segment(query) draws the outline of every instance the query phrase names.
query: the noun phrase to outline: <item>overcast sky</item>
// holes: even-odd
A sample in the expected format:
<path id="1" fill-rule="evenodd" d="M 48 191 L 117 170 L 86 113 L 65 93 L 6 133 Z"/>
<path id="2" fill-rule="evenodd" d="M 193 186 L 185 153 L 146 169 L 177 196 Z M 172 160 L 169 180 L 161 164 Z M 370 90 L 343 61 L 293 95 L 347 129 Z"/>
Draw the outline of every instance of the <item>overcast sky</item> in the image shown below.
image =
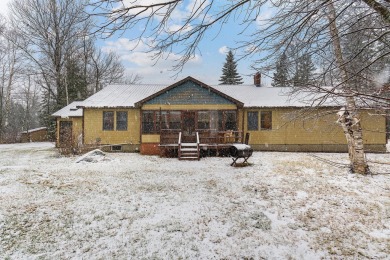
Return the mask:
<path id="1" fill-rule="evenodd" d="M 7 9 L 7 6 L 8 2 L 10 2 L 10 0 L 0 0 L 0 13 L 4 15 L 6 15 L 8 7 Z"/>
<path id="2" fill-rule="evenodd" d="M 175 60 L 179 56 L 170 55 L 165 59 L 159 61 L 155 64 L 148 55 L 144 53 L 147 47 L 140 45 L 134 49 L 134 42 L 131 41 L 129 36 L 131 32 L 127 32 L 119 37 L 102 40 L 98 40 L 98 45 L 105 50 L 114 50 L 119 54 L 126 68 L 127 74 L 140 74 L 143 78 L 141 83 L 171 83 L 188 76 L 192 76 L 205 83 L 210 85 L 217 84 L 222 72 L 222 67 L 224 63 L 228 47 L 234 47 L 235 41 L 243 39 L 237 39 L 234 35 L 238 34 L 238 27 L 233 23 L 224 27 L 227 29 L 221 31 L 215 30 L 214 35 L 212 31 L 209 37 L 204 38 L 199 47 L 201 52 L 197 56 L 195 60 L 188 62 L 181 73 L 175 79 L 174 76 L 177 72 L 170 71 Z M 242 75 L 245 84 L 253 84 L 253 79 L 251 75 L 255 72 L 249 69 L 250 64 L 250 60 L 243 60 L 238 63 L 237 71 Z M 7 3 L 12 0 L 0 0 L 0 11 L 3 15 L 7 13 Z M 212 37 L 218 34 L 218 37 Z"/>

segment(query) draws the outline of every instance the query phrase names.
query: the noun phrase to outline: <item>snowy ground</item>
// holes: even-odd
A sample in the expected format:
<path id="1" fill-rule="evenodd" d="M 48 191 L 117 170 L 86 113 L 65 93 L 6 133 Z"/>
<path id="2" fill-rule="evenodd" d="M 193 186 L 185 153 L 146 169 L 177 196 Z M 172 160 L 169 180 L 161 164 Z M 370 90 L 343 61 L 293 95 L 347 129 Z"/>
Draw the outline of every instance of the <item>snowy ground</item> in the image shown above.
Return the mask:
<path id="1" fill-rule="evenodd" d="M 347 169 L 335 167 L 306 154 L 256 152 L 250 160 L 252 166 L 239 168 L 230 167 L 231 158 L 206 158 L 192 162 L 133 154 L 107 154 L 106 159 L 96 162 L 75 163 L 76 157 L 61 157 L 49 142 L 28 144 L 0 145 L 0 258 L 23 259 L 49 259 L 68 258 L 101 259 L 194 259 L 356 259 L 367 258 L 384 259 L 390 256 L 390 173 L 367 177 L 350 174 Z M 369 154 L 367 159 L 388 164 L 374 164 L 373 172 L 390 172 L 389 154 Z M 347 154 L 315 154 L 323 158 L 343 163 L 347 162 Z"/>

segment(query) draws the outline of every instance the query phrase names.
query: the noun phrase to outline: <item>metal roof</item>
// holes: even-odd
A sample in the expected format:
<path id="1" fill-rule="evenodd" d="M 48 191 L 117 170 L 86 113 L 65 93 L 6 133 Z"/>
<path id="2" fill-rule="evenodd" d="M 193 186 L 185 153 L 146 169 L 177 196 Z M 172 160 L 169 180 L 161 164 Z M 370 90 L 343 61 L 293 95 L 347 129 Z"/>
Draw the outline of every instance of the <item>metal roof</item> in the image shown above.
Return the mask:
<path id="1" fill-rule="evenodd" d="M 74 101 L 74 102 L 52 114 L 52 116 L 57 117 L 65 118 L 74 117 L 81 117 L 83 116 L 83 112 L 82 108 L 78 108 L 83 104 L 83 101 Z"/>
<path id="2" fill-rule="evenodd" d="M 53 114 L 53 116 L 62 117 L 82 117 L 82 109 L 75 109 L 79 107 L 92 108 L 131 108 L 141 106 L 143 101 L 148 100 L 153 97 L 177 86 L 187 80 L 192 80 L 197 83 L 212 88 L 216 93 L 242 104 L 246 107 L 307 107 L 320 104 L 322 106 L 341 106 L 341 103 L 334 100 L 328 99 L 323 103 L 318 102 L 313 104 L 313 100 L 320 100 L 321 94 L 317 95 L 312 93 L 302 91 L 297 94 L 291 94 L 293 89 L 286 87 L 257 87 L 254 85 L 214 85 L 210 86 L 190 77 L 188 77 L 171 85 L 147 84 L 119 85 L 110 85 L 81 102 L 81 101 L 74 102 Z"/>

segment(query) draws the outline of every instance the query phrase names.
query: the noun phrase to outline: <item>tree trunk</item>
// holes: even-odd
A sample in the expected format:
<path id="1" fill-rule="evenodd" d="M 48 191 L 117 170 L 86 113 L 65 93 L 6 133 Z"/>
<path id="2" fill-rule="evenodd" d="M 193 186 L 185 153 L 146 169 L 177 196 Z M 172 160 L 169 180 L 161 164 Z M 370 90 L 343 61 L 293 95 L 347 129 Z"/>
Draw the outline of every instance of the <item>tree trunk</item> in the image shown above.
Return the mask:
<path id="1" fill-rule="evenodd" d="M 7 126 L 8 126 L 9 122 L 9 118 L 11 110 L 11 95 L 12 89 L 13 79 L 15 72 L 16 54 L 16 50 L 11 50 L 9 56 L 10 54 L 9 75 L 9 76 L 7 84 L 5 100 L 5 108 L 4 125 Z"/>
<path id="2" fill-rule="evenodd" d="M 363 144 L 363 135 L 360 120 L 359 112 L 356 106 L 355 98 L 354 98 L 350 89 L 348 72 L 345 67 L 345 62 L 343 58 L 337 25 L 336 24 L 336 11 L 332 1 L 329 1 L 329 13 L 328 18 L 330 25 L 330 34 L 332 39 L 332 43 L 337 65 L 340 70 L 343 83 L 343 93 L 347 95 L 346 100 L 346 106 L 343 110 L 339 112 L 339 119 L 338 121 L 342 127 L 347 140 L 351 169 L 355 173 L 366 174 L 370 171 L 365 156 Z"/>

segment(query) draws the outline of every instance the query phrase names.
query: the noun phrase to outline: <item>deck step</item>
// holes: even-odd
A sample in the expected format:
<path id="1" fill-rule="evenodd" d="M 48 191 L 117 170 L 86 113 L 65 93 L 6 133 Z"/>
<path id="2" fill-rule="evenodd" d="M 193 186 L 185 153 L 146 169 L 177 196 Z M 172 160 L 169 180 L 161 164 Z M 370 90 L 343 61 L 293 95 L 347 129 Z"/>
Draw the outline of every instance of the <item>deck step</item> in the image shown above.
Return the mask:
<path id="1" fill-rule="evenodd" d="M 179 147 L 179 160 L 199 160 L 200 158 L 198 148 L 198 143 L 181 143 L 181 144 Z"/>
<path id="2" fill-rule="evenodd" d="M 181 148 L 181 151 L 184 152 L 189 151 L 193 151 L 197 152 L 198 149 L 196 148 Z"/>
<path id="3" fill-rule="evenodd" d="M 196 147 L 197 145 L 197 143 L 181 143 L 182 148 L 183 146 L 187 147 L 188 146 L 192 146 Z"/>

